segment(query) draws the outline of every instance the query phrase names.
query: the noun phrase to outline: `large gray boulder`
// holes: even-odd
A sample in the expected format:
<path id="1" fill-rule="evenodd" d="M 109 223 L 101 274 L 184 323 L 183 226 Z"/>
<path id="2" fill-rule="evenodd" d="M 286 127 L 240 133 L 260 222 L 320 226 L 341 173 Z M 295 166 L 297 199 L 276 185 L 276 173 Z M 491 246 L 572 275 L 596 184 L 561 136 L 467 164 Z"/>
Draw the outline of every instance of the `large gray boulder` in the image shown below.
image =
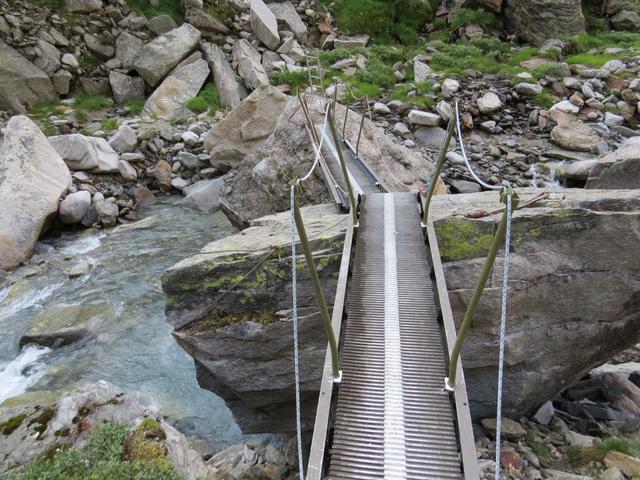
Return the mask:
<path id="1" fill-rule="evenodd" d="M 5 130 L 4 141 L 0 147 L 0 225 L 0 269 L 7 269 L 15 267 L 28 257 L 42 231 L 58 209 L 58 201 L 71 185 L 71 174 L 62 159 L 49 143 L 38 127 L 31 120 L 24 116 L 15 116 L 9 120 Z"/>
<path id="2" fill-rule="evenodd" d="M 121 61 L 123 68 L 128 69 L 134 68 L 136 59 L 140 51 L 145 46 L 144 41 L 133 35 L 125 31 L 120 34 L 116 39 L 115 50 L 115 57 Z"/>
<path id="3" fill-rule="evenodd" d="M 62 158 L 68 167 L 74 171 L 83 170 L 89 170 L 95 173 L 114 173 L 118 172 L 118 155 L 108 143 L 105 139 L 97 137 L 90 137 L 80 134 L 68 134 L 49 137 L 49 142 Z"/>
<path id="4" fill-rule="evenodd" d="M 185 21 L 202 31 L 223 34 L 228 34 L 229 30 L 223 22 L 199 8 L 192 7 L 187 10 L 185 17 Z"/>
<path id="5" fill-rule="evenodd" d="M 183 203 L 189 206 L 205 212 L 210 212 L 217 209 L 220 203 L 220 192 L 224 185 L 224 177 L 213 179 L 202 180 L 184 188 L 183 192 L 185 196 Z"/>
<path id="6" fill-rule="evenodd" d="M 606 362 L 619 352 L 640 342 L 640 198 L 635 190 L 620 191 L 567 189 L 550 191 L 550 198 L 514 213 L 505 366 L 505 412 L 511 419 L 530 413 L 569 385 L 577 381 L 593 368 Z M 467 218 L 462 215 L 479 209 L 489 211 L 499 208 L 498 192 L 434 197 L 432 211 L 452 307 L 456 324 L 460 324 L 481 269 L 498 215 L 476 219 Z M 495 415 L 495 409 L 502 268 L 502 259 L 500 255 L 481 299 L 463 350 L 463 359 L 473 415 L 477 418 Z M 523 201 L 540 192 L 530 188 L 519 192 Z"/>
<path id="7" fill-rule="evenodd" d="M 278 26 L 276 16 L 262 0 L 251 0 L 250 17 L 251 28 L 258 39 L 271 50 L 276 50 L 280 43 L 280 39 L 278 31 Z"/>
<path id="8" fill-rule="evenodd" d="M 149 85 L 154 86 L 196 47 L 201 37 L 200 31 L 188 23 L 183 25 L 171 31 L 157 37 L 142 48 L 139 52 L 134 63 L 134 67 Z"/>
<path id="9" fill-rule="evenodd" d="M 37 39 L 36 46 L 39 52 L 38 56 L 35 58 L 34 63 L 37 67 L 43 70 L 48 76 L 52 76 L 61 66 L 61 62 L 60 53 L 56 47 L 47 41 Z"/>
<path id="10" fill-rule="evenodd" d="M 221 48 L 214 44 L 210 43 L 203 43 L 201 48 L 205 59 L 208 63 L 213 77 L 214 82 L 219 92 L 221 102 L 224 107 L 229 108 L 235 108 L 247 95 L 246 88 L 237 80 L 235 72 L 227 60 L 225 55 Z"/>
<path id="11" fill-rule="evenodd" d="M 626 140 L 617 151 L 609 153 L 598 159 L 590 173 L 586 184 L 586 188 L 600 189 L 640 189 L 640 137 L 633 137 Z"/>
<path id="12" fill-rule="evenodd" d="M 160 85 L 146 101 L 143 112 L 147 114 L 156 114 L 158 117 L 167 119 L 175 117 L 178 112 L 188 100 L 196 96 L 204 84 L 210 72 L 207 62 L 203 60 L 198 60 L 193 63 L 188 64 L 177 69 L 164 79 Z"/>
<path id="13" fill-rule="evenodd" d="M 56 90 L 47 73 L 36 66 L 11 47 L 0 40 L 0 108 L 17 113 L 23 113 L 26 106 L 31 106 L 37 103 L 53 101 L 57 96 Z"/>
<path id="14" fill-rule="evenodd" d="M 209 244 L 198 254 L 179 262 L 163 274 L 162 283 L 166 298 L 167 321 L 174 327 L 174 335 L 179 344 L 194 358 L 198 381 L 201 387 L 212 391 L 224 398 L 244 432 L 294 431 L 295 427 L 292 363 L 290 262 L 286 255 L 272 254 L 265 258 L 268 253 L 290 248 L 289 213 L 259 218 L 245 231 Z M 307 269 L 300 268 L 298 278 L 298 290 L 301 380 L 304 428 L 312 427 L 327 339 L 324 331 Z M 323 289 L 329 300 L 333 298 L 339 269 L 346 216 L 338 214 L 333 204 L 301 208 L 314 257 L 322 266 L 320 273 Z M 261 260 L 263 265 L 246 278 L 246 273 Z"/>
<path id="15" fill-rule="evenodd" d="M 293 4 L 289 1 L 278 3 L 270 3 L 268 6 L 274 14 L 277 20 L 285 25 L 285 27 L 291 30 L 295 35 L 298 41 L 303 42 L 307 41 L 308 32 L 306 24 L 302 21 Z"/>
<path id="16" fill-rule="evenodd" d="M 270 84 L 269 78 L 261 62 L 261 55 L 247 40 L 241 39 L 234 44 L 232 52 L 233 63 L 240 76 L 244 81 L 247 89 L 254 90 L 261 86 Z"/>
<path id="17" fill-rule="evenodd" d="M 118 105 L 122 105 L 133 100 L 143 100 L 144 98 L 145 87 L 144 80 L 140 77 L 134 77 L 120 73 L 112 70 L 109 74 L 109 81 L 114 99 Z"/>
<path id="18" fill-rule="evenodd" d="M 273 132 L 289 98 L 274 87 L 264 87 L 255 91 L 213 127 L 207 136 L 204 144 L 205 148 L 210 151 L 212 165 L 222 170 L 228 170 L 236 165 L 259 148 Z"/>
<path id="19" fill-rule="evenodd" d="M 529 42 L 540 45 L 550 38 L 558 38 L 568 35 L 585 34 L 585 19 L 582 11 L 581 0 L 506 0 L 505 16 L 511 29 L 517 32 Z"/>

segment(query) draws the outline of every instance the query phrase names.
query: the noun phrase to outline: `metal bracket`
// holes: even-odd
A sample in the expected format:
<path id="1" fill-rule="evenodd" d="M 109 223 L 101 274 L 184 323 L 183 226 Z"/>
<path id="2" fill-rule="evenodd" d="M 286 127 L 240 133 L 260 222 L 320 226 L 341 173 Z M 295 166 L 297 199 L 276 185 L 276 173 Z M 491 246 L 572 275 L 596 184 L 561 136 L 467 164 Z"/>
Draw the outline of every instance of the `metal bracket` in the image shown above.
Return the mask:
<path id="1" fill-rule="evenodd" d="M 443 392 L 452 392 L 456 391 L 454 389 L 455 385 L 452 386 L 449 381 L 449 377 L 445 377 L 445 385 L 443 389 Z"/>
<path id="2" fill-rule="evenodd" d="M 336 384 L 341 384 L 342 380 L 342 370 L 339 370 L 338 375 L 338 376 L 333 378 L 333 383 Z"/>

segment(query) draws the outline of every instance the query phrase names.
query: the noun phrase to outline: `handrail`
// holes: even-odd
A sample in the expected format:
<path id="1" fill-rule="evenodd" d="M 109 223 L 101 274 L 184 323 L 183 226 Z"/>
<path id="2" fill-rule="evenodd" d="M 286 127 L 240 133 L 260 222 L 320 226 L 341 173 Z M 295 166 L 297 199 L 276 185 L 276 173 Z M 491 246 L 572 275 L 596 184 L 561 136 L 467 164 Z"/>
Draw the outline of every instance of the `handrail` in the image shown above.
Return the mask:
<path id="1" fill-rule="evenodd" d="M 456 129 L 457 123 L 457 116 L 453 116 L 450 120 L 443 145 L 440 152 L 438 160 L 433 172 L 429 187 L 423 207 L 423 217 L 422 222 L 424 226 L 428 223 L 429 209 L 432 197 L 443 167 L 445 162 L 447 152 L 452 138 Z"/>
<path id="2" fill-rule="evenodd" d="M 357 205 L 345 161 L 341 143 L 338 137 L 335 125 L 333 109 L 335 108 L 335 101 L 332 108 L 329 109 L 329 124 L 332 134 L 334 142 L 338 155 L 342 171 L 348 191 L 350 203 L 350 208 L 354 225 L 357 225 Z"/>
<path id="3" fill-rule="evenodd" d="M 507 225 L 508 215 L 506 208 L 494 236 L 481 273 L 468 306 L 453 349 L 450 360 L 449 371 L 448 377 L 445 381 L 445 386 L 449 391 L 454 389 L 456 382 L 457 366 L 461 351 L 467 331 L 471 325 L 478 303 L 486 285 L 489 276 L 493 267 L 497 253 L 503 241 L 505 234 Z M 504 190 L 501 195 L 501 202 L 506 205 L 510 196 L 512 199 L 513 209 L 517 208 L 519 197 L 511 188 Z"/>

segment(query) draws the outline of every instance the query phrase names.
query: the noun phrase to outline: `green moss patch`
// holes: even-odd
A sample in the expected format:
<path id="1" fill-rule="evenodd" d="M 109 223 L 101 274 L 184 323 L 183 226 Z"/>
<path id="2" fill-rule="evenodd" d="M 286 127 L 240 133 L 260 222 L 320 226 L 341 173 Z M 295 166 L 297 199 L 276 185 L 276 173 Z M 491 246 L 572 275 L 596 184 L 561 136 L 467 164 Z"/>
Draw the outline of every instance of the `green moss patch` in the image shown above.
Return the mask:
<path id="1" fill-rule="evenodd" d="M 22 414 L 16 416 L 9 419 L 5 422 L 0 425 L 0 430 L 3 435 L 9 435 L 18 428 L 20 427 L 24 420 L 27 416 L 26 414 Z"/>
<path id="2" fill-rule="evenodd" d="M 484 222 L 475 221 L 470 219 L 452 218 L 435 223 L 435 227 L 441 256 L 446 260 L 453 261 L 482 256 L 486 255 L 492 242 L 493 236 L 493 226 Z"/>
<path id="3" fill-rule="evenodd" d="M 198 95 L 192 98 L 185 103 L 185 107 L 196 113 L 202 113 L 208 111 L 211 115 L 222 108 L 222 107 L 218 90 L 214 84 L 210 83 L 205 86 L 199 93 Z"/>

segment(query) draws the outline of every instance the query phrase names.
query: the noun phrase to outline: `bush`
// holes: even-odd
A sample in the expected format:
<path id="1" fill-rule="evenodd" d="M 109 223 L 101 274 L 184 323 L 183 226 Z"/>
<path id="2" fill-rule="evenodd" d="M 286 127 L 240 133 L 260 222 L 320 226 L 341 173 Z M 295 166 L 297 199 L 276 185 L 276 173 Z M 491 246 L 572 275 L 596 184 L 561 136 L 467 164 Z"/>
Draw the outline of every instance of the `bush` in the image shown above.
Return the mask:
<path id="1" fill-rule="evenodd" d="M 297 72 L 275 72 L 271 74 L 270 78 L 272 85 L 278 85 L 285 84 L 289 85 L 291 89 L 291 93 L 295 95 L 300 89 L 304 89 L 309 83 L 309 74 L 305 71 L 301 71 Z"/>
<path id="2" fill-rule="evenodd" d="M 414 43 L 418 40 L 418 33 L 422 26 L 433 18 L 434 6 L 437 2 L 433 0 L 336 0 L 333 11 L 339 29 L 350 34 L 365 33 L 377 38 L 378 43 L 386 43 L 392 40 L 397 40 L 408 45 Z"/>
<path id="3" fill-rule="evenodd" d="M 356 77 L 360 82 L 377 85 L 378 87 L 389 88 L 394 86 L 396 81 L 393 69 L 376 58 L 371 58 L 368 62 L 366 70 L 360 70 L 356 73 Z"/>
<path id="4" fill-rule="evenodd" d="M 196 113 L 202 113 L 208 110 L 210 114 L 214 113 L 222 107 L 219 96 L 219 92 L 214 84 L 208 84 L 199 92 L 197 96 L 192 98 L 185 103 L 185 107 Z"/>
<path id="5" fill-rule="evenodd" d="M 481 27 L 486 30 L 500 30 L 504 27 L 502 21 L 494 14 L 485 10 L 476 10 L 464 8 L 458 8 L 450 15 L 451 28 L 455 30 L 461 27 L 473 24 Z"/>

